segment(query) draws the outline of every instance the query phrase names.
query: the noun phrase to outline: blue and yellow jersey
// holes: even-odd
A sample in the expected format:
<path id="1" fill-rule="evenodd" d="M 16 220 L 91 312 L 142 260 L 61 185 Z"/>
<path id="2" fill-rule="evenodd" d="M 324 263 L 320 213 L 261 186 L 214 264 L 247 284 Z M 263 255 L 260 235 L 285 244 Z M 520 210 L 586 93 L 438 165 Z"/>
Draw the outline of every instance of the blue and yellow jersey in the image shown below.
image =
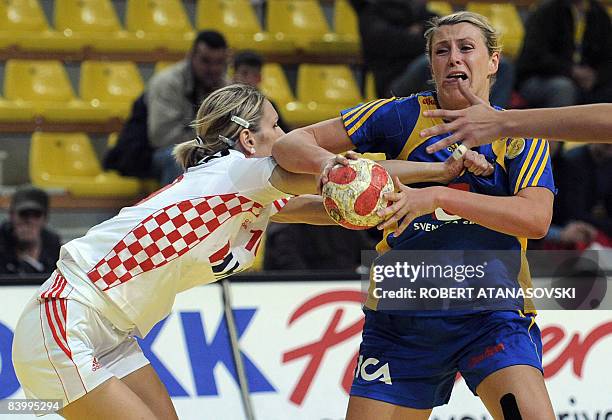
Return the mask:
<path id="1" fill-rule="evenodd" d="M 436 97 L 431 91 L 403 98 L 380 99 L 342 111 L 341 116 L 348 134 L 358 152 L 384 152 L 387 159 L 393 159 L 423 162 L 443 162 L 450 157 L 456 145 L 431 154 L 427 153 L 426 147 L 451 134 L 450 133 L 425 139 L 420 137 L 419 132 L 424 129 L 442 123 L 441 119 L 426 118 L 422 116 L 423 111 L 438 109 Z M 474 149 L 495 166 L 495 172 L 489 177 L 474 176 L 466 170 L 447 187 L 493 196 L 511 196 L 528 187 L 543 187 L 555 192 L 548 142 L 542 139 L 520 138 L 505 138 Z M 508 250 L 525 251 L 528 240 L 494 231 L 438 209 L 434 213 L 416 218 L 399 237 L 393 237 L 391 228 L 384 232 L 383 240 L 377 245 L 377 251 L 381 254 L 390 249 L 399 250 Z M 525 260 L 516 279 L 522 287 L 531 287 L 531 280 Z M 375 310 L 375 302 L 369 299 L 367 306 Z M 429 184 L 419 184 L 414 186 L 423 187 Z"/>

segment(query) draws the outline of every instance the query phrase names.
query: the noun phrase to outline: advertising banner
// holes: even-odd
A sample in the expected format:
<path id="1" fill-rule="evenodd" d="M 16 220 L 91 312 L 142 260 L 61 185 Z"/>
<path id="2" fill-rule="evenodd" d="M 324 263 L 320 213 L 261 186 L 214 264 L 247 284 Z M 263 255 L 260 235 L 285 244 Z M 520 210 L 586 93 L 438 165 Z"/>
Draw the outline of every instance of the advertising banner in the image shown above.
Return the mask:
<path id="1" fill-rule="evenodd" d="M 310 281 L 306 282 L 232 283 L 234 315 L 256 418 L 268 420 L 302 419 L 315 420 L 339 420 L 344 418 L 350 385 L 355 374 L 363 319 L 360 281 Z M 179 295 L 172 313 L 155 327 L 139 344 L 168 389 L 181 419 L 243 419 L 244 415 L 222 306 L 221 289 L 217 284 L 190 290 Z M 545 376 L 549 393 L 559 420 L 612 420 L 612 311 L 541 311 L 537 318 L 543 336 Z M 10 400 L 24 397 L 11 365 L 11 343 L 16 323 L 23 307 L 35 291 L 35 287 L 2 287 L 0 311 L 0 400 Z M 458 376 L 449 404 L 435 409 L 431 418 L 439 420 L 472 420 L 490 419 L 482 403 L 470 392 L 462 379 Z M 363 360 L 358 373 L 368 380 L 385 381 L 393 377 L 393 368 L 383 360 Z M 1 413 L 0 418 L 14 418 Z M 49 419 L 61 418 L 50 414 Z"/>

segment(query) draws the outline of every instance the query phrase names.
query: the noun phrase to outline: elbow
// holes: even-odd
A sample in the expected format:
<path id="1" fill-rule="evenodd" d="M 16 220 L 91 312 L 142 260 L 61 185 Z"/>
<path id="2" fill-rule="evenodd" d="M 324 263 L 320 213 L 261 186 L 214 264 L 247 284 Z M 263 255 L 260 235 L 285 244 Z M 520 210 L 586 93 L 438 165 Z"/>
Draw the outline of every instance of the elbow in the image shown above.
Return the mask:
<path id="1" fill-rule="evenodd" d="M 293 139 L 296 134 L 303 131 L 303 129 L 295 129 L 279 138 L 278 140 L 273 143 L 271 151 L 272 156 L 282 167 L 282 162 L 286 157 L 290 156 L 293 148 L 291 145 L 294 141 Z"/>
<path id="2" fill-rule="evenodd" d="M 550 227 L 552 216 L 552 209 L 546 211 L 540 212 L 540 214 L 535 214 L 531 219 L 528 224 L 528 228 L 525 236 L 529 239 L 540 239 L 544 238 L 547 234 Z"/>
<path id="3" fill-rule="evenodd" d="M 280 165 L 283 159 L 286 154 L 288 140 L 287 142 L 287 134 L 273 143 L 271 151 L 272 156 Z"/>

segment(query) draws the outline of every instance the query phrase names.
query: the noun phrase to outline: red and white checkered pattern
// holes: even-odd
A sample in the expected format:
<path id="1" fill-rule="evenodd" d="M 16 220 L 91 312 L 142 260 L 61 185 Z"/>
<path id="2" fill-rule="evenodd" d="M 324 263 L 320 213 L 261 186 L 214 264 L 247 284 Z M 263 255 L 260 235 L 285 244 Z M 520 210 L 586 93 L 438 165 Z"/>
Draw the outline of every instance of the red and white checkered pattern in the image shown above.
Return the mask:
<path id="1" fill-rule="evenodd" d="M 88 277 L 102 290 L 107 290 L 121 284 L 142 273 L 164 265 L 187 252 L 201 242 L 216 229 L 232 217 L 244 212 L 250 212 L 258 216 L 263 206 L 241 195 L 233 193 L 205 197 L 197 199 L 182 201 L 159 210 L 148 217 L 132 230 L 88 273 Z"/>

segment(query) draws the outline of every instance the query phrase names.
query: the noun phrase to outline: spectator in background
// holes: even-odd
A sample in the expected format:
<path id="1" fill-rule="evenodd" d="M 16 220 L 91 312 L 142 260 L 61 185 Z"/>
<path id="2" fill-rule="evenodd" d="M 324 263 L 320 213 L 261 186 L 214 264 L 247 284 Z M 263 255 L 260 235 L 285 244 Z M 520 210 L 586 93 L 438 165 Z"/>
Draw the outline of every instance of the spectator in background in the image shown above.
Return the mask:
<path id="1" fill-rule="evenodd" d="M 532 107 L 550 107 L 565 106 L 580 103 L 612 102 L 612 32 L 610 18 L 605 8 L 597 0 L 549 0 L 540 4 L 529 17 L 527 21 L 523 49 L 517 61 L 517 80 L 520 93 Z"/>
<path id="2" fill-rule="evenodd" d="M 557 173 L 557 184 L 559 189 L 553 222 L 562 227 L 556 231 L 552 228 L 546 239 L 558 242 L 570 248 L 583 247 L 588 246 L 592 241 L 599 242 L 602 246 L 612 247 L 612 144 L 590 144 L 568 150 L 562 157 Z"/>
<path id="3" fill-rule="evenodd" d="M 36 188 L 28 187 L 17 191 L 12 198 L 9 210 L 9 219 L 0 225 L 0 274 L 5 275 L 36 274 L 44 274 L 49 275 L 54 269 L 59 256 L 60 246 L 60 239 L 58 235 L 46 227 L 49 205 L 49 197 L 44 191 Z"/>
<path id="4" fill-rule="evenodd" d="M 363 53 L 367 68 L 374 73 L 377 97 L 406 96 L 423 91 L 436 89 L 431 81 L 431 71 L 425 51 L 425 43 L 424 32 L 430 19 L 438 15 L 427 10 L 427 0 L 350 0 L 358 14 Z M 511 62 L 502 58 L 491 91 L 491 103 L 505 108 L 509 105 L 514 82 L 514 69 Z"/>
<path id="5" fill-rule="evenodd" d="M 245 50 L 235 54 L 233 60 L 233 83 L 240 83 L 249 85 L 254 87 L 259 88 L 262 80 L 262 70 L 264 62 L 262 56 L 253 51 Z M 291 131 L 290 129 L 282 118 L 281 110 L 269 97 L 268 99 L 279 113 L 278 120 L 279 127 L 285 132 Z"/>
<path id="6" fill-rule="evenodd" d="M 436 15 L 427 10 L 425 0 L 350 0 L 357 14 L 364 61 L 367 69 L 373 73 L 375 80 L 377 97 L 388 97 L 392 81 L 404 72 L 409 63 L 425 55 L 425 41 L 424 36 L 425 22 Z"/>
<path id="7" fill-rule="evenodd" d="M 229 54 L 227 43 L 223 35 L 216 31 L 203 31 L 198 34 L 186 59 L 153 76 L 147 86 L 145 95 L 148 112 L 147 125 L 149 140 L 154 149 L 153 156 L 153 172 L 157 174 L 162 185 L 167 185 L 182 173 L 171 153 L 174 145 L 193 138 L 193 130 L 190 126 L 202 101 L 213 91 L 227 84 L 227 69 Z"/>

